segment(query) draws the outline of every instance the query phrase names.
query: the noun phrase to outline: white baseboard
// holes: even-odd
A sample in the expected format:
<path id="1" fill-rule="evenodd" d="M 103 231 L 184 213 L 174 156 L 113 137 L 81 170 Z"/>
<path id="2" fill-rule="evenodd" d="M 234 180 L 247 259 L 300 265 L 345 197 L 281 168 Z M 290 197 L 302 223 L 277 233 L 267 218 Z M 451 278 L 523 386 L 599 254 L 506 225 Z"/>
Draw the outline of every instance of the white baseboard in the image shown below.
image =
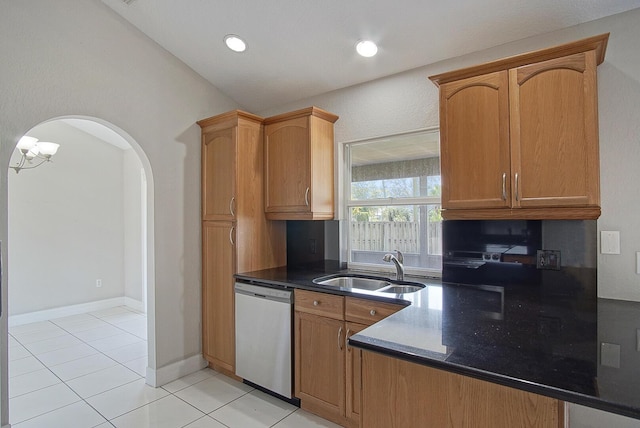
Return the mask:
<path id="1" fill-rule="evenodd" d="M 128 297 L 124 296 L 124 302 L 125 306 L 129 307 L 139 312 L 144 312 L 144 303 L 141 301 Z"/>
<path id="2" fill-rule="evenodd" d="M 138 311 L 142 311 L 143 307 L 142 303 L 133 299 L 125 297 L 114 298 L 55 308 L 39 311 L 16 315 L 9 315 L 8 322 L 9 327 L 21 325 L 36 322 L 45 321 L 57 318 L 80 314 L 88 312 L 100 310 L 118 306 L 129 306 Z"/>
<path id="3" fill-rule="evenodd" d="M 207 366 L 207 363 L 202 356 L 203 355 L 198 354 L 168 365 L 156 370 L 151 368 L 147 367 L 146 382 L 149 385 L 155 387 L 159 387 L 187 375 L 202 369 Z"/>

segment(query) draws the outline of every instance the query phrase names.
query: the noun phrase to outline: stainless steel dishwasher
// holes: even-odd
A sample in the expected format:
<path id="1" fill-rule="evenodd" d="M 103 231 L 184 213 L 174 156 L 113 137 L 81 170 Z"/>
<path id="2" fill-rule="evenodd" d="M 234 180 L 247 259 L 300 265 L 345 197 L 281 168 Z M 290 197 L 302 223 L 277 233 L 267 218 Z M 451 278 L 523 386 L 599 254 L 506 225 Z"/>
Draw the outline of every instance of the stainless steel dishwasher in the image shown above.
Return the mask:
<path id="1" fill-rule="evenodd" d="M 240 282 L 235 282 L 236 374 L 250 383 L 271 391 L 287 399 L 292 399 L 292 310 L 293 294 L 292 290 L 273 288 Z"/>

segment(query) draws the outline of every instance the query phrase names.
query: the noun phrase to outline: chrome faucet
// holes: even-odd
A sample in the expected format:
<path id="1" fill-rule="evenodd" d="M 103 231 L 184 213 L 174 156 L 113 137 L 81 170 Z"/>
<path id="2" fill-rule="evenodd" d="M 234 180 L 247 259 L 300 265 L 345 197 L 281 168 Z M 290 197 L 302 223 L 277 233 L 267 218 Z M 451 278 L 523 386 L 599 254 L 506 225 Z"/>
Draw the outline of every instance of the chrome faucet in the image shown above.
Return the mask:
<path id="1" fill-rule="evenodd" d="M 396 250 L 397 257 L 392 254 L 388 253 L 383 256 L 383 261 L 388 262 L 392 262 L 395 264 L 397 272 L 397 281 L 404 281 L 404 277 L 403 254 L 398 250 Z"/>

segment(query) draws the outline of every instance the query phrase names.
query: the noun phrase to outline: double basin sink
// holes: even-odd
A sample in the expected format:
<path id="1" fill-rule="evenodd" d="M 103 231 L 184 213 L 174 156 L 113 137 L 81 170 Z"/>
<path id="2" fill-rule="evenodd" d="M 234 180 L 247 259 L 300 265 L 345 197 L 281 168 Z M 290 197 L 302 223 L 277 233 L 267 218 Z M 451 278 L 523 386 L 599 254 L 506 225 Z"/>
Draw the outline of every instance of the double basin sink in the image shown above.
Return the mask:
<path id="1" fill-rule="evenodd" d="M 351 274 L 337 274 L 313 279 L 315 284 L 331 287 L 350 289 L 354 291 L 362 290 L 365 291 L 372 291 L 393 294 L 404 294 L 417 292 L 426 286 L 420 283 L 401 281 L 392 281 L 386 278 Z"/>

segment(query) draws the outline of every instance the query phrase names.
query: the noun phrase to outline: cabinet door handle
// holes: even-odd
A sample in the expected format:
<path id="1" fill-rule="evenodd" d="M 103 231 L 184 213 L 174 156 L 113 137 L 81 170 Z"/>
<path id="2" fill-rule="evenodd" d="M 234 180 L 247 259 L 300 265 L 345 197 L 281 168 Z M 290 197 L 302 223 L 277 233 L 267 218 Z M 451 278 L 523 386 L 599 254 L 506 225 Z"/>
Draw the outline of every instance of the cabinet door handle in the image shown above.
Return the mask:
<path id="1" fill-rule="evenodd" d="M 230 229 L 229 236 L 230 245 L 235 246 L 235 243 L 233 239 L 233 234 L 235 227 L 236 226 L 232 226 Z"/>
<path id="2" fill-rule="evenodd" d="M 505 200 L 505 202 L 507 197 L 506 192 L 506 173 L 503 173 L 502 178 L 502 200 Z"/>
<path id="3" fill-rule="evenodd" d="M 351 348 L 348 345 L 348 340 L 351 335 L 351 333 L 350 329 L 347 329 L 345 339 L 345 346 L 348 352 L 351 352 Z"/>
<path id="4" fill-rule="evenodd" d="M 519 175 L 516 171 L 515 176 L 515 188 L 516 186 L 515 193 L 515 197 L 516 201 L 519 201 Z"/>
<path id="5" fill-rule="evenodd" d="M 234 207 L 235 197 L 232 197 L 229 204 L 229 209 L 231 216 L 235 217 Z"/>
<path id="6" fill-rule="evenodd" d="M 310 187 L 307 187 L 305 193 L 305 202 L 306 206 L 309 206 L 309 198 L 308 198 L 310 190 Z"/>
<path id="7" fill-rule="evenodd" d="M 371 316 L 375 316 L 377 312 L 376 311 L 375 309 L 371 309 L 370 314 Z"/>
<path id="8" fill-rule="evenodd" d="M 338 347 L 341 351 L 343 349 L 341 337 L 342 335 L 343 327 L 341 326 L 338 331 L 337 340 L 338 338 Z"/>
<path id="9" fill-rule="evenodd" d="M 318 300 L 314 300 L 313 303 L 314 306 L 319 306 L 320 302 Z"/>

